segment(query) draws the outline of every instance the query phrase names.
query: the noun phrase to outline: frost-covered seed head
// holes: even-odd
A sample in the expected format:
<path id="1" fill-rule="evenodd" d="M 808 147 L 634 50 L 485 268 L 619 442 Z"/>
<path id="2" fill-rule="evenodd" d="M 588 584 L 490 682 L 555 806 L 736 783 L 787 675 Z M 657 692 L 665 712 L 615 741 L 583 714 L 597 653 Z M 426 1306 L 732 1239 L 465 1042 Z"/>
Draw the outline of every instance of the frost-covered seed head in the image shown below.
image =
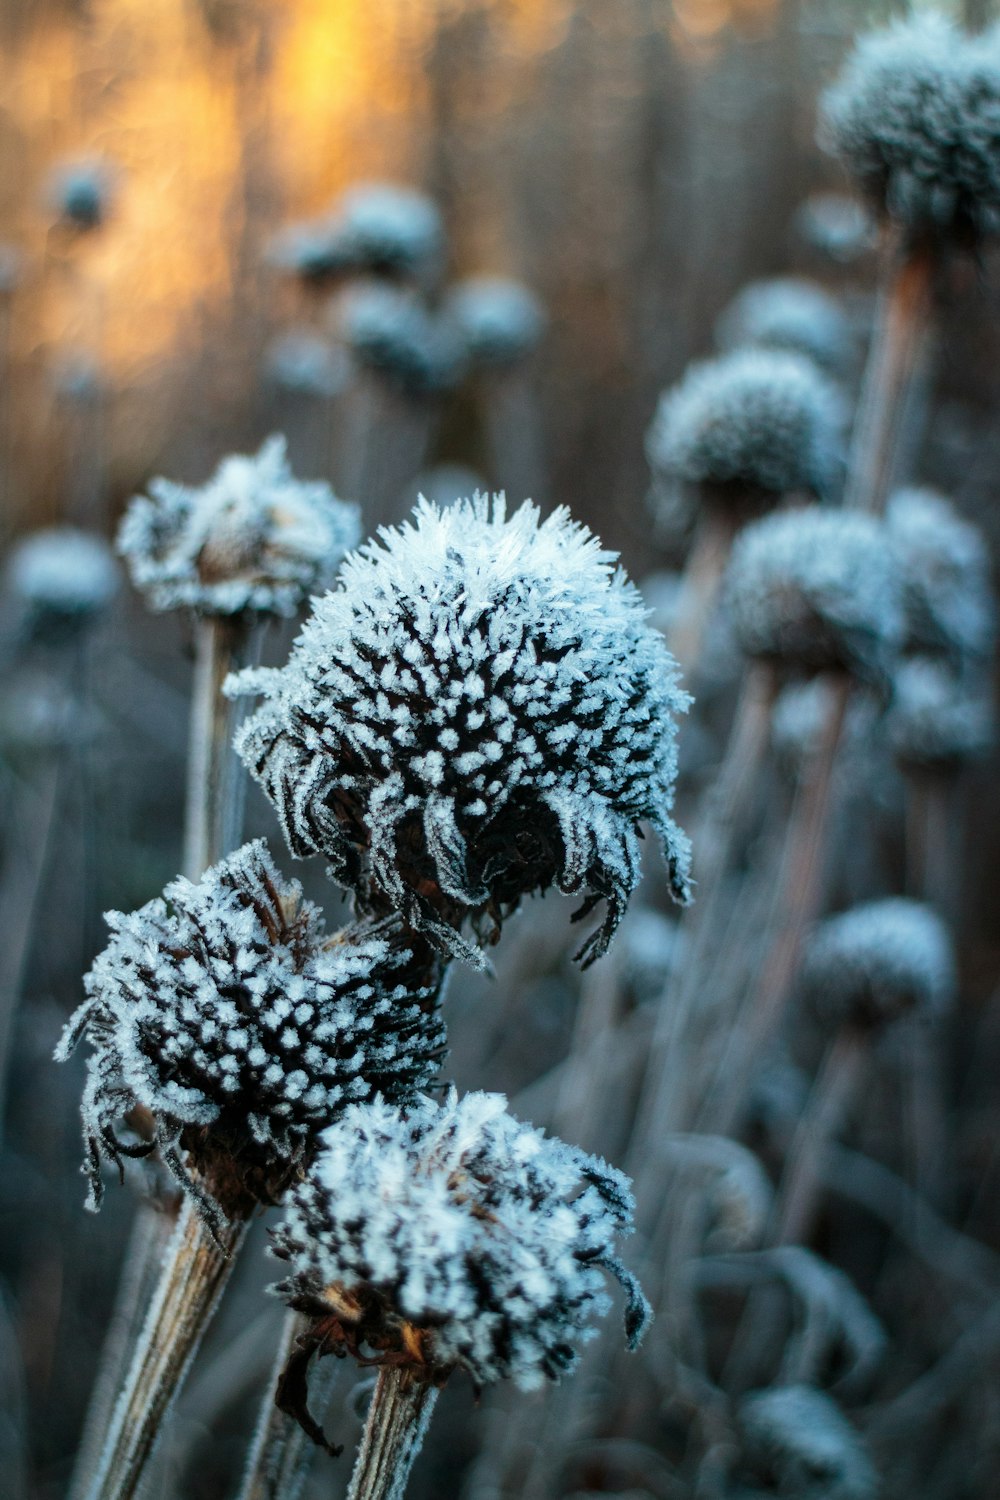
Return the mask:
<path id="1" fill-rule="evenodd" d="M 859 905 L 818 925 L 807 946 L 802 969 L 802 990 L 815 1013 L 828 1025 L 882 1026 L 911 1010 L 930 1016 L 941 1014 L 953 1001 L 956 983 L 955 963 L 951 939 L 942 921 L 930 907 L 906 898 L 890 898 Z"/>
<path id="2" fill-rule="evenodd" d="M 861 39 L 821 106 L 820 141 L 839 156 L 870 201 L 910 234 L 938 234 L 975 239 L 1000 230 L 1000 50 L 994 37 L 964 37 L 940 16 L 929 15 L 898 23 Z"/>
<path id="3" fill-rule="evenodd" d="M 900 581 L 883 522 L 862 514 L 809 508 L 771 515 L 746 527 L 735 540 L 726 587 L 730 613 L 739 644 L 749 656 L 769 658 L 798 671 L 845 670 L 865 680 L 883 683 L 892 671 L 903 631 Z"/>
<path id="4" fill-rule="evenodd" d="M 630 1232 L 633 1204 L 628 1179 L 607 1164 L 513 1118 L 502 1095 L 474 1093 L 459 1099 L 453 1091 L 442 1105 L 425 1097 L 396 1109 L 380 1102 L 348 1109 L 324 1134 L 321 1151 L 308 1175 L 290 1194 L 283 1224 L 275 1236 L 275 1252 L 289 1262 L 290 1274 L 278 1289 L 295 1307 L 327 1321 L 330 1351 L 373 1349 L 381 1361 L 410 1364 L 438 1383 L 459 1367 L 480 1387 L 509 1377 L 522 1389 L 533 1389 L 570 1371 L 609 1305 L 604 1272 L 618 1279 L 627 1294 L 625 1325 L 629 1347 L 636 1347 L 651 1314 L 639 1286 L 617 1257 L 617 1241 Z"/>
<path id="5" fill-rule="evenodd" d="M 849 265 L 874 249 L 877 239 L 874 223 L 863 205 L 847 194 L 824 192 L 811 195 L 801 204 L 795 215 L 796 227 L 804 242 L 833 261 Z"/>
<path id="6" fill-rule="evenodd" d="M 119 570 L 109 545 L 97 535 L 67 526 L 37 531 L 14 544 L 5 565 L 5 587 L 20 612 L 24 634 L 57 637 L 88 624 L 106 610 L 120 589 Z"/>
<path id="7" fill-rule="evenodd" d="M 992 590 L 989 552 L 982 534 L 975 526 L 961 518 L 945 498 L 929 489 L 909 488 L 896 492 L 889 501 L 886 518 L 891 541 L 902 573 L 908 647 L 918 652 L 942 653 L 958 666 L 970 658 L 984 660 L 992 654 L 996 632 L 996 609 Z"/>
<path id="8" fill-rule="evenodd" d="M 754 282 L 746 286 L 726 308 L 716 324 L 716 343 L 723 350 L 751 347 L 786 351 L 805 356 L 824 368 L 835 370 L 842 367 L 850 352 L 852 342 L 848 321 L 837 299 L 817 283 L 801 277 L 781 277 Z"/>
<path id="9" fill-rule="evenodd" d="M 332 218 L 334 238 L 348 261 L 358 270 L 395 275 L 416 275 L 439 264 L 444 255 L 445 239 L 440 213 L 430 198 L 416 190 L 387 183 L 375 183 L 353 185 L 342 196 Z"/>
<path id="10" fill-rule="evenodd" d="M 305 328 L 289 332 L 273 341 L 266 352 L 264 369 L 273 384 L 287 391 L 323 397 L 332 396 L 343 388 L 348 378 L 348 362 L 342 350 L 338 350 L 327 340 Z"/>
<path id="11" fill-rule="evenodd" d="M 119 530 L 118 546 L 127 563 L 133 581 L 156 611 L 188 606 L 206 615 L 232 615 L 243 611 L 292 616 L 310 594 L 327 586 L 345 553 L 359 539 L 358 507 L 338 500 L 324 481 L 296 481 L 288 464 L 284 437 L 270 437 L 256 456 L 233 455 L 225 459 L 207 484 L 194 488 L 161 478 L 150 482 L 150 495 L 133 498 Z"/>
<path id="12" fill-rule="evenodd" d="M 413 291 L 374 282 L 352 288 L 339 299 L 336 312 L 340 333 L 358 365 L 374 372 L 409 395 L 427 395 L 452 389 L 464 374 L 466 353 L 461 333 L 447 313 L 432 311 Z"/>
<path id="13" fill-rule="evenodd" d="M 748 1394 L 740 1400 L 737 1418 L 743 1444 L 743 1458 L 756 1479 L 764 1481 L 768 1492 L 782 1500 L 875 1500 L 879 1488 L 877 1475 L 859 1436 L 830 1397 L 811 1386 L 778 1386 Z"/>
<path id="14" fill-rule="evenodd" d="M 82 1108 L 94 1207 L 100 1200 L 99 1158 L 142 1153 L 121 1143 L 116 1132 L 131 1110 L 148 1111 L 164 1158 L 182 1181 L 187 1180 L 180 1153 L 188 1150 L 199 1163 L 229 1160 L 247 1188 L 267 1200 L 324 1129 L 347 1105 L 374 1097 L 401 1098 L 434 1082 L 445 1040 L 438 1004 L 445 966 L 422 941 L 404 931 L 399 921 L 361 922 L 328 939 L 318 909 L 303 901 L 300 885 L 282 881 L 261 840 L 244 846 L 208 871 L 197 884 L 179 878 L 163 895 L 130 915 L 109 913 L 111 940 L 85 979 L 86 1000 L 68 1025 L 56 1057 L 65 1058 L 85 1033 L 92 1047 Z"/>
<path id="15" fill-rule="evenodd" d="M 537 344 L 545 329 L 545 316 L 537 297 L 519 281 L 499 277 L 475 276 L 458 283 L 448 297 L 449 312 L 460 330 L 472 361 L 485 366 L 509 366 L 525 358 Z"/>
<path id="16" fill-rule="evenodd" d="M 299 856 L 321 851 L 333 860 L 336 878 L 375 904 L 388 902 L 456 954 L 481 959 L 457 934 L 466 918 L 492 942 L 523 895 L 552 886 L 588 896 L 584 912 L 606 897 L 605 923 L 582 949 L 588 960 L 605 951 L 639 877 L 638 824 L 648 820 L 664 843 L 675 898 L 686 899 L 689 845 L 670 817 L 676 767 L 675 716 L 688 705 L 662 638 L 645 624 L 641 598 L 594 536 L 559 509 L 543 522 L 529 501 L 508 517 L 503 497 L 477 497 L 443 510 L 421 501 L 411 523 L 385 529 L 344 563 L 337 589 L 318 601 L 284 669 L 252 671 L 234 680 L 232 691 L 261 694 L 265 701 L 245 723 L 235 744 L 276 807 L 290 848 Z"/>
<path id="17" fill-rule="evenodd" d="M 810 360 L 791 353 L 764 349 L 743 349 L 691 367 L 678 385 L 663 393 L 645 442 L 648 459 L 657 482 L 680 481 L 737 498 L 771 499 L 796 492 L 827 493 L 837 470 L 844 413 L 838 392 Z"/>
<path id="18" fill-rule="evenodd" d="M 327 218 L 302 221 L 288 225 L 276 233 L 268 246 L 266 258 L 274 267 L 320 289 L 332 279 L 348 274 L 354 269 L 346 247 L 337 236 L 336 227 Z"/>
<path id="19" fill-rule="evenodd" d="M 908 769 L 951 772 L 965 762 L 986 756 L 995 741 L 995 717 L 989 681 L 983 673 L 970 683 L 938 659 L 914 656 L 901 663 L 895 676 L 888 725 L 890 743 L 901 764 Z"/>
<path id="20" fill-rule="evenodd" d="M 96 229 L 105 221 L 109 213 L 114 184 L 113 170 L 106 161 L 86 158 L 62 163 L 55 168 L 48 178 L 46 195 L 51 207 L 60 219 L 77 230 L 84 231 Z"/>

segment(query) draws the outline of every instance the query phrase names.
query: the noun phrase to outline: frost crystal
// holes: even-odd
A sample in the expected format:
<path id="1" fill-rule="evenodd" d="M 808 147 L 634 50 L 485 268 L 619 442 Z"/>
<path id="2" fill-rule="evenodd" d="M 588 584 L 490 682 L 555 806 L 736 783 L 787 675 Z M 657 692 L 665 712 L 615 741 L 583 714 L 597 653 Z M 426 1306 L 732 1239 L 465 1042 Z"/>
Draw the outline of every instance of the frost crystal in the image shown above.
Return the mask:
<path id="1" fill-rule="evenodd" d="M 890 742 L 895 753 L 904 766 L 935 771 L 955 770 L 962 762 L 987 755 L 994 741 L 994 713 L 987 683 L 980 681 L 976 687 L 971 686 L 939 660 L 915 655 L 903 662 L 897 670 L 888 724 Z"/>
<path id="2" fill-rule="evenodd" d="M 783 1500 L 874 1500 L 878 1492 L 878 1479 L 860 1438 L 829 1396 L 805 1384 L 754 1391 L 741 1399 L 738 1414 L 745 1459 L 757 1478 L 767 1483 L 767 1492 Z"/>
<path id="3" fill-rule="evenodd" d="M 739 643 L 750 656 L 768 657 L 807 671 L 843 669 L 864 679 L 884 682 L 891 672 L 902 635 L 901 584 L 883 523 L 862 514 L 821 510 L 815 507 L 772 515 L 747 526 L 736 539 L 730 563 L 727 591 L 731 615 Z"/>
<path id="4" fill-rule="evenodd" d="M 946 654 L 956 666 L 970 659 L 986 660 L 992 652 L 996 630 L 996 613 L 991 584 L 991 565 L 986 543 L 977 528 L 957 515 L 948 501 L 931 490 L 914 488 L 898 491 L 891 499 L 886 514 L 890 537 L 902 574 L 908 646 L 917 651 Z"/>
<path id="5" fill-rule="evenodd" d="M 107 608 L 117 593 L 120 581 L 118 569 L 109 545 L 97 535 L 68 527 L 40 530 L 17 542 L 6 559 L 5 586 L 24 612 L 26 633 L 31 634 L 72 629 L 91 620 Z"/>
<path id="6" fill-rule="evenodd" d="M 678 480 L 738 495 L 780 496 L 801 491 L 823 494 L 829 489 L 838 464 L 843 414 L 839 393 L 810 360 L 791 353 L 761 349 L 745 349 L 692 366 L 678 385 L 663 393 L 646 439 L 647 457 L 657 481 Z"/>
<path id="7" fill-rule="evenodd" d="M 890 898 L 857 906 L 819 925 L 808 945 L 802 971 L 802 989 L 817 1015 L 828 1024 L 884 1025 L 912 1008 L 928 1015 L 940 1014 L 953 1001 L 956 983 L 955 964 L 951 940 L 943 923 L 930 907 L 906 898 Z"/>
<path id="8" fill-rule="evenodd" d="M 941 17 L 929 16 L 899 23 L 861 39 L 838 80 L 822 101 L 820 136 L 823 144 L 840 156 L 868 198 L 912 233 L 931 231 L 977 237 L 1000 229 L 1000 51 L 994 37 L 963 37 Z"/>
<path id="9" fill-rule="evenodd" d="M 821 366 L 835 370 L 843 365 L 851 347 L 851 336 L 847 319 L 837 299 L 815 282 L 800 277 L 783 277 L 754 282 L 745 287 L 726 308 L 716 324 L 716 342 L 723 351 L 746 347 L 783 350 L 808 357 Z"/>
<path id="10" fill-rule="evenodd" d="M 85 979 L 86 1000 L 68 1024 L 56 1055 L 64 1061 L 85 1033 L 92 1046 L 82 1110 L 94 1208 L 101 1198 L 100 1153 L 120 1164 L 123 1156 L 146 1154 L 154 1145 L 125 1145 L 115 1131 L 132 1110 L 148 1111 L 164 1159 L 181 1181 L 192 1186 L 180 1156 L 185 1150 L 202 1163 L 228 1159 L 250 1188 L 266 1200 L 329 1122 L 348 1104 L 380 1094 L 396 1099 L 433 1082 L 445 1040 L 438 1005 L 444 965 L 397 921 L 361 922 L 327 940 L 317 908 L 303 901 L 299 885 L 283 883 L 262 842 L 256 840 L 210 869 L 197 884 L 180 878 L 135 914 L 109 913 L 111 940 Z"/>
<path id="11" fill-rule="evenodd" d="M 537 344 L 545 328 L 545 316 L 536 296 L 520 282 L 500 277 L 480 276 L 466 279 L 455 286 L 448 299 L 448 308 L 465 341 L 466 346 L 473 361 L 488 366 L 511 365 L 523 359 Z"/>
<path id="12" fill-rule="evenodd" d="M 294 1306 L 324 1320 L 328 1350 L 374 1349 L 386 1363 L 410 1363 L 439 1384 L 456 1368 L 466 1369 L 478 1387 L 507 1377 L 526 1390 L 573 1370 L 579 1346 L 597 1333 L 592 1322 L 609 1308 L 603 1272 L 616 1277 L 627 1293 L 625 1328 L 630 1349 L 638 1344 L 651 1314 L 638 1284 L 618 1258 L 615 1241 L 631 1232 L 632 1201 L 628 1179 L 614 1168 L 511 1117 L 502 1095 L 474 1093 L 459 1099 L 453 1091 L 443 1105 L 424 1097 L 398 1110 L 381 1102 L 349 1109 L 324 1133 L 321 1150 L 309 1174 L 290 1194 L 274 1248 L 290 1265 L 290 1274 L 278 1289 Z"/>
<path id="13" fill-rule="evenodd" d="M 447 314 L 430 310 L 414 292 L 375 282 L 353 288 L 339 300 L 337 314 L 340 331 L 356 362 L 411 395 L 428 394 L 453 389 L 465 371 L 465 348 L 460 331 Z"/>
<path id="14" fill-rule="evenodd" d="M 231 615 L 245 610 L 292 616 L 311 592 L 326 587 L 345 552 L 359 539 L 358 507 L 338 500 L 325 482 L 296 481 L 287 462 L 285 438 L 277 436 L 268 439 L 256 456 L 233 455 L 223 460 L 214 476 L 203 487 L 193 488 L 161 478 L 150 483 L 151 497 L 134 497 L 119 530 L 118 545 L 135 583 L 157 611 L 189 606 L 205 614 Z"/>
<path id="15" fill-rule="evenodd" d="M 237 750 L 276 806 L 289 846 L 300 855 L 321 851 L 333 860 L 335 878 L 376 904 L 388 902 L 450 950 L 474 961 L 482 957 L 457 936 L 465 918 L 495 942 L 502 919 L 526 893 L 556 884 L 567 893 L 588 892 L 583 915 L 606 897 L 607 918 L 580 953 L 589 960 L 604 953 L 639 878 L 638 824 L 647 819 L 664 842 L 675 899 L 687 898 L 688 843 L 669 816 L 676 772 L 675 716 L 688 705 L 662 638 L 645 624 L 640 597 L 593 535 L 560 509 L 543 522 L 529 501 L 508 518 L 503 497 L 477 496 L 445 510 L 420 501 L 412 523 L 385 530 L 344 562 L 338 589 L 318 601 L 284 669 L 245 672 L 229 689 L 266 698 L 237 735 Z"/>

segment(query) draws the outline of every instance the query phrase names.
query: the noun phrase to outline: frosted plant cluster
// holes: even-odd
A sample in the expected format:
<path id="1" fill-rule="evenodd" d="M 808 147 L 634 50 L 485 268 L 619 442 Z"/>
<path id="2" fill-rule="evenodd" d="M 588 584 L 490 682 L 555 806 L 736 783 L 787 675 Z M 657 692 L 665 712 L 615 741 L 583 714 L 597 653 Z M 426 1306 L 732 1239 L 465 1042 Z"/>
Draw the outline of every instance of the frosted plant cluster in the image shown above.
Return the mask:
<path id="1" fill-rule="evenodd" d="M 213 477 L 204 486 L 192 488 L 163 478 L 151 482 L 149 495 L 132 499 L 119 530 L 118 545 L 134 581 L 154 609 L 165 610 L 188 606 L 204 614 L 232 615 L 245 611 L 292 616 L 311 593 L 328 585 L 343 555 L 359 539 L 358 507 L 338 500 L 324 481 L 298 482 L 288 466 L 285 438 L 274 435 L 255 456 L 233 455 L 223 460 Z"/>
<path id="2" fill-rule="evenodd" d="M 507 1377 L 526 1390 L 569 1372 L 578 1360 L 578 1346 L 594 1336 L 593 1319 L 608 1310 L 604 1271 L 618 1279 L 627 1294 L 625 1325 L 629 1347 L 636 1347 L 650 1315 L 647 1302 L 617 1256 L 616 1241 L 631 1231 L 632 1201 L 627 1178 L 601 1161 L 514 1119 L 502 1094 L 452 1094 L 441 1104 L 423 1097 L 401 1108 L 378 1104 L 349 1109 L 323 1134 L 322 1149 L 306 1179 L 291 1190 L 275 1251 L 290 1263 L 290 1274 L 279 1288 L 295 1307 L 338 1320 L 332 1345 L 373 1348 L 390 1363 L 414 1363 L 428 1380 L 442 1381 L 455 1367 L 465 1369 L 479 1387 Z"/>
<path id="3" fill-rule="evenodd" d="M 738 1416 L 745 1458 L 755 1477 L 766 1481 L 768 1494 L 783 1500 L 874 1500 L 880 1490 L 877 1475 L 859 1436 L 830 1397 L 808 1385 L 788 1385 L 751 1392 L 740 1400 Z"/>
<path id="4" fill-rule="evenodd" d="M 771 515 L 746 527 L 735 540 L 726 588 L 730 612 L 739 644 L 750 656 L 765 657 L 804 671 L 843 669 L 864 679 L 882 682 L 890 676 L 903 634 L 902 587 L 883 523 L 855 512 L 829 511 L 814 507 Z"/>
<path id="5" fill-rule="evenodd" d="M 893 698 L 888 721 L 888 733 L 893 750 L 904 765 L 932 770 L 953 769 L 963 762 L 987 754 L 993 742 L 995 725 L 992 701 L 979 684 L 969 685 L 938 659 L 913 655 L 899 666 L 893 683 Z"/>
<path id="6" fill-rule="evenodd" d="M 429 309 L 413 292 L 391 285 L 372 282 L 349 289 L 338 303 L 338 328 L 355 361 L 411 395 L 429 394 L 454 388 L 465 371 L 466 350 L 459 330 L 446 314 Z"/>
<path id="7" fill-rule="evenodd" d="M 16 543 L 8 556 L 5 568 L 5 583 L 8 591 L 16 599 L 28 618 L 28 629 L 51 622 L 80 623 L 102 612 L 116 596 L 120 582 L 118 567 L 107 543 L 97 535 L 70 527 L 60 527 L 37 531 Z"/>
<path id="8" fill-rule="evenodd" d="M 529 289 L 518 281 L 501 277 L 475 276 L 458 283 L 448 297 L 449 312 L 460 330 L 470 357 L 474 362 L 488 366 L 501 366 L 515 363 L 525 357 L 537 344 L 544 330 L 545 318 L 539 301 Z"/>
<path id="9" fill-rule="evenodd" d="M 859 905 L 822 923 L 813 934 L 805 954 L 802 973 L 803 989 L 817 1015 L 829 1024 L 882 1025 L 911 1009 L 929 1016 L 940 1015 L 952 1002 L 957 981 L 951 940 L 942 921 L 930 907 L 906 898 L 894 897 Z"/>
<path id="10" fill-rule="evenodd" d="M 791 353 L 765 349 L 740 349 L 719 358 L 693 365 L 678 384 L 663 394 L 646 438 L 647 457 L 656 478 L 774 496 L 803 492 L 826 494 L 837 471 L 844 411 L 837 390 L 810 360 Z"/>
<path id="11" fill-rule="evenodd" d="M 912 232 L 931 230 L 979 236 L 1000 229 L 1000 47 L 995 34 L 966 38 L 941 17 L 932 15 L 897 23 L 859 41 L 838 81 L 825 95 L 821 108 L 821 141 L 839 155 L 869 199 Z"/>
<path id="12" fill-rule="evenodd" d="M 115 1160 L 152 1149 L 124 1145 L 115 1133 L 125 1115 L 137 1106 L 150 1112 L 163 1158 L 181 1181 L 191 1185 L 180 1155 L 182 1148 L 204 1156 L 216 1144 L 247 1169 L 280 1176 L 345 1105 L 380 1094 L 393 1099 L 433 1082 L 445 1038 L 437 1007 L 443 965 L 394 922 L 358 923 L 327 942 L 318 910 L 303 900 L 298 883 L 284 884 L 261 841 L 246 845 L 208 871 L 197 884 L 180 878 L 158 898 L 131 914 L 109 913 L 111 940 L 85 979 L 86 1000 L 68 1024 L 56 1056 L 64 1060 L 85 1034 L 92 1045 L 82 1109 L 94 1208 L 101 1201 L 100 1154 Z"/>
<path id="13" fill-rule="evenodd" d="M 834 370 L 842 367 L 852 347 L 848 321 L 837 299 L 817 283 L 805 278 L 789 276 L 756 281 L 743 288 L 721 315 L 716 325 L 716 342 L 723 351 L 746 347 L 782 350 L 806 356 L 823 367 Z"/>
<path id="14" fill-rule="evenodd" d="M 606 897 L 606 920 L 581 951 L 588 961 L 605 951 L 639 877 L 638 824 L 648 820 L 663 842 L 675 898 L 686 900 L 689 846 L 670 816 L 676 771 L 675 716 L 688 706 L 662 638 L 646 625 L 640 596 L 592 534 L 559 509 L 543 522 L 529 501 L 508 517 L 503 498 L 478 496 L 444 510 L 421 501 L 411 523 L 385 530 L 345 561 L 337 589 L 318 601 L 284 668 L 243 673 L 229 690 L 263 695 L 264 702 L 246 721 L 236 740 L 238 751 L 274 803 L 293 853 L 325 852 L 338 880 L 362 894 L 380 896 L 451 950 L 475 961 L 478 954 L 457 935 L 466 916 L 496 940 L 502 917 L 524 894 L 556 884 L 567 893 L 588 892 L 584 912 Z"/>
<path id="15" fill-rule="evenodd" d="M 983 536 L 975 526 L 961 518 L 945 498 L 928 489 L 908 488 L 894 493 L 887 509 L 888 532 L 902 572 L 908 646 L 915 651 L 943 653 L 957 666 L 970 659 L 986 660 L 992 652 L 996 631 L 996 613 L 992 590 L 989 552 Z"/>

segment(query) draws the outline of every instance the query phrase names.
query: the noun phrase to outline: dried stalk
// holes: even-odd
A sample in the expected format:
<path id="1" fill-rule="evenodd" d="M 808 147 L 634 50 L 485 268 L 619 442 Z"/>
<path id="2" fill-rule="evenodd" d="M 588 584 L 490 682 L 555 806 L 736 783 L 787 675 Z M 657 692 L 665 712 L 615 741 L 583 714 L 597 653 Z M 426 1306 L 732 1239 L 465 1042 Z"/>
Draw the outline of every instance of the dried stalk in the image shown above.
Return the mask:
<path id="1" fill-rule="evenodd" d="M 290 1310 L 286 1315 L 268 1387 L 237 1500 L 298 1500 L 307 1479 L 317 1447 L 296 1419 L 279 1408 L 274 1398 L 274 1392 L 299 1335 L 308 1325 L 308 1319 Z M 317 1423 L 322 1426 L 339 1370 L 339 1361 L 328 1358 L 317 1362 L 309 1382 L 309 1408 Z"/>
<path id="2" fill-rule="evenodd" d="M 383 1368 L 379 1374 L 346 1500 L 402 1500 L 413 1463 L 422 1445 L 438 1395 L 438 1389 L 406 1368 Z"/>
<path id="3" fill-rule="evenodd" d="M 680 666 L 684 678 L 689 681 L 696 673 L 706 631 L 718 602 L 722 582 L 736 529 L 736 524 L 732 514 L 719 505 L 703 502 L 691 551 L 685 569 L 675 618 L 667 636 L 668 647 Z"/>

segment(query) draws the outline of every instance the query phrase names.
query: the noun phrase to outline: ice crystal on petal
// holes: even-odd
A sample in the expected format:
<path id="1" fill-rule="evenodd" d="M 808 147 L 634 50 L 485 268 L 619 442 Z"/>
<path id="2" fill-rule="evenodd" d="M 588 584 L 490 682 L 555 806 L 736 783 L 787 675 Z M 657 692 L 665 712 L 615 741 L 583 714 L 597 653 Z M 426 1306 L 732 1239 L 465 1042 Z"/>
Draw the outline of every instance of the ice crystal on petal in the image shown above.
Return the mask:
<path id="1" fill-rule="evenodd" d="M 767 1492 L 783 1500 L 874 1500 L 879 1488 L 877 1476 L 860 1438 L 831 1397 L 808 1385 L 789 1385 L 751 1392 L 740 1400 L 737 1420 L 743 1441 L 743 1457 L 755 1477 L 767 1483 Z"/>
<path id="2" fill-rule="evenodd" d="M 942 652 L 957 666 L 969 659 L 987 659 L 992 652 L 996 630 L 996 612 L 991 583 L 989 551 L 978 528 L 961 518 L 945 498 L 930 490 L 911 488 L 898 491 L 892 496 L 887 511 L 888 532 L 902 572 L 907 629 L 907 646 L 918 652 Z"/>
<path id="3" fill-rule="evenodd" d="M 284 437 L 271 437 L 255 456 L 234 455 L 225 459 L 205 486 L 193 488 L 161 478 L 150 483 L 150 496 L 134 497 L 122 522 L 117 543 L 135 583 L 156 610 L 188 606 L 207 614 L 233 614 L 246 611 L 292 616 L 310 594 L 326 586 L 346 551 L 359 539 L 358 507 L 337 499 L 325 481 L 298 482 L 289 468 Z"/>
<path id="4" fill-rule="evenodd" d="M 520 282 L 502 277 L 475 276 L 458 283 L 448 297 L 449 312 L 461 332 L 473 362 L 488 366 L 501 366 L 513 364 L 524 358 L 537 344 L 545 328 L 545 316 L 536 296 Z"/>
<path id="5" fill-rule="evenodd" d="M 838 300 L 817 283 L 801 277 L 779 277 L 751 283 L 741 290 L 721 315 L 716 325 L 716 342 L 723 351 L 746 347 L 782 350 L 806 356 L 821 366 L 835 370 L 843 365 L 851 347 L 850 328 Z"/>
<path id="6" fill-rule="evenodd" d="M 455 1368 L 465 1369 L 479 1387 L 507 1377 L 526 1390 L 569 1372 L 578 1360 L 578 1346 L 594 1335 L 593 1323 L 608 1307 L 604 1272 L 618 1279 L 627 1294 L 625 1324 L 629 1347 L 636 1347 L 651 1314 L 637 1283 L 618 1258 L 617 1241 L 630 1232 L 633 1204 L 628 1179 L 605 1163 L 513 1118 L 502 1095 L 474 1093 L 459 1099 L 454 1091 L 442 1105 L 424 1097 L 395 1109 L 380 1102 L 348 1109 L 326 1132 L 312 1170 L 289 1196 L 275 1251 L 289 1262 L 290 1273 L 279 1289 L 293 1305 L 326 1321 L 329 1349 L 373 1349 L 388 1362 L 415 1362 L 429 1379 L 442 1380 Z"/>
<path id="7" fill-rule="evenodd" d="M 892 671 L 903 633 L 902 585 L 884 524 L 863 514 L 822 510 L 815 507 L 771 515 L 746 527 L 735 540 L 726 587 L 730 613 L 739 643 L 749 655 L 769 658 L 804 671 L 841 669 L 882 684 Z"/>
<path id="8" fill-rule="evenodd" d="M 351 288 L 339 300 L 336 311 L 339 330 L 357 364 L 374 372 L 410 395 L 426 395 L 454 388 L 464 372 L 466 351 L 460 330 L 446 312 L 431 311 L 415 293 L 395 286 L 373 282 Z"/>
<path id="9" fill-rule="evenodd" d="M 4 581 L 8 592 L 23 615 L 23 628 L 27 634 L 59 632 L 72 629 L 90 621 L 105 610 L 117 593 L 120 583 L 119 570 L 109 545 L 97 535 L 70 527 L 58 527 L 35 532 L 15 544 L 6 560 Z"/>
<path id="10" fill-rule="evenodd" d="M 264 1197 L 346 1105 L 381 1094 L 394 1099 L 426 1086 L 434 1079 L 445 1039 L 438 1006 L 444 967 L 420 939 L 404 932 L 398 920 L 357 923 L 328 941 L 317 909 L 303 901 L 299 884 L 283 882 L 261 841 L 246 845 L 208 871 L 197 884 L 179 878 L 163 895 L 132 914 L 109 913 L 111 940 L 85 979 L 86 1000 L 67 1026 L 56 1057 L 66 1058 L 84 1034 L 92 1047 L 82 1108 L 94 1207 L 100 1201 L 99 1154 L 115 1160 L 150 1149 L 124 1145 L 116 1133 L 123 1119 L 137 1107 L 153 1116 L 156 1140 L 172 1170 L 186 1181 L 180 1151 L 190 1151 L 197 1160 L 227 1154 Z"/>
<path id="11" fill-rule="evenodd" d="M 275 804 L 293 853 L 329 855 L 337 878 L 362 895 L 394 906 L 453 951 L 476 959 L 457 934 L 467 916 L 494 941 L 503 916 L 527 893 L 552 886 L 588 896 L 585 912 L 606 897 L 606 922 L 583 949 L 588 960 L 605 950 L 639 878 L 638 824 L 646 819 L 664 842 L 675 898 L 686 899 L 689 845 L 669 816 L 676 772 L 675 717 L 687 704 L 662 638 L 645 624 L 641 598 L 594 536 L 560 509 L 543 522 L 529 501 L 508 518 L 502 497 L 479 497 L 442 510 L 421 500 L 412 523 L 383 531 L 344 563 L 337 589 L 318 601 L 284 669 L 243 673 L 230 688 L 265 698 L 237 736 L 237 750 Z"/>
<path id="12" fill-rule="evenodd" d="M 892 749 L 905 767 L 944 771 L 956 769 L 961 763 L 986 755 L 994 742 L 995 718 L 988 681 L 980 680 L 971 685 L 939 659 L 914 656 L 904 661 L 897 670 L 887 728 Z"/>
<path id="13" fill-rule="evenodd" d="M 802 988 L 816 1013 L 830 1024 L 881 1025 L 911 1009 L 929 1015 L 940 1014 L 953 1000 L 956 982 L 955 963 L 951 939 L 942 921 L 930 907 L 906 898 L 889 898 L 857 906 L 822 923 L 812 935 L 803 961 Z"/>

